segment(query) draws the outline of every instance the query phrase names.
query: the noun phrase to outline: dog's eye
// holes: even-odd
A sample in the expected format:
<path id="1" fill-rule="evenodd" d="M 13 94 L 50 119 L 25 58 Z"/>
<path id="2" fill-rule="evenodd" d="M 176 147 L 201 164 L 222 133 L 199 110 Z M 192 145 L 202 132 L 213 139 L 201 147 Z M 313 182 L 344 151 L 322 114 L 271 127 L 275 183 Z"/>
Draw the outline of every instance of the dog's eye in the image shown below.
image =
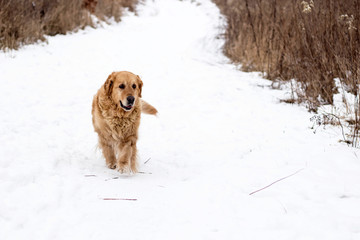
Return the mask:
<path id="1" fill-rule="evenodd" d="M 123 85 L 122 83 L 119 87 L 120 89 L 124 89 L 125 87 L 124 83 Z"/>
<path id="2" fill-rule="evenodd" d="M 133 84 L 132 87 L 134 90 L 136 88 L 136 84 Z"/>

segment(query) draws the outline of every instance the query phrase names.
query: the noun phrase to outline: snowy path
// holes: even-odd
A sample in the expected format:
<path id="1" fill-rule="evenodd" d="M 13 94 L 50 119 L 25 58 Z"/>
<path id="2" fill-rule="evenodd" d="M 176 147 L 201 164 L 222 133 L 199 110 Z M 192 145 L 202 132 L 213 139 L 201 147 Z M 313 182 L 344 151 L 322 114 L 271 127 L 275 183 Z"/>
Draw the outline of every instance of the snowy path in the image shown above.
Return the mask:
<path id="1" fill-rule="evenodd" d="M 150 1 L 140 7 L 139 16 L 124 17 L 121 23 L 94 30 L 90 29 L 74 34 L 49 38 L 49 45 L 28 46 L 12 55 L 0 53 L 0 239 L 194 239 L 360 239 L 360 168 L 359 151 L 337 143 L 338 136 L 331 131 L 313 134 L 309 127 L 310 114 L 304 108 L 277 103 L 283 92 L 268 89 L 269 82 L 261 79 L 254 73 L 243 73 L 235 70 L 220 52 L 222 41 L 216 39 L 221 25 L 218 9 L 210 1 L 201 0 L 199 4 L 174 0 Z M 93 95 L 113 70 L 128 70 L 140 75 L 144 81 L 143 98 L 158 108 L 160 117 L 143 116 L 138 144 L 142 175 L 125 176 L 105 167 L 105 162 L 96 148 L 97 137 L 91 125 L 91 103 Z M 250 193 L 301 169 L 299 173 L 251 196 Z M 123 198 L 136 200 L 102 200 L 106 198 Z"/>

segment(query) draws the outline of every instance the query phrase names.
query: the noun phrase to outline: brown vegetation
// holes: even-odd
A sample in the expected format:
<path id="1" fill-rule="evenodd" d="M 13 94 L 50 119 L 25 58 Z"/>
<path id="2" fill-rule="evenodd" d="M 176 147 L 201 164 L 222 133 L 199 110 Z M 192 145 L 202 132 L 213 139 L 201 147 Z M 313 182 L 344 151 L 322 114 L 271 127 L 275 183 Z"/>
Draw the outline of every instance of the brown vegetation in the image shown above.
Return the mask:
<path id="1" fill-rule="evenodd" d="M 101 20 L 105 20 L 113 16 L 116 21 L 120 21 L 121 14 L 124 7 L 128 7 L 132 11 L 139 0 L 32 0 L 34 1 L 22 0 L 11 1 L 5 0 L 0 0 L 0 49 L 4 50 L 9 49 L 16 49 L 25 44 L 33 43 L 40 40 L 45 41 L 44 35 L 48 35 L 65 34 L 66 32 L 84 28 L 86 26 L 94 26 L 91 16 L 92 13 Z"/>
<path id="2" fill-rule="evenodd" d="M 267 79 L 273 80 L 288 81 L 293 79 L 298 82 L 293 88 L 295 99 L 285 100 L 289 102 L 305 102 L 311 111 L 316 111 L 321 104 L 333 104 L 333 97 L 338 91 L 334 79 L 339 78 L 341 85 L 341 90 L 359 96 L 360 68 L 360 0 L 339 1 L 335 0 L 239 0 L 213 0 L 220 8 L 222 12 L 227 18 L 226 42 L 224 50 L 226 55 L 235 62 L 241 64 L 243 71 L 262 71 Z M 344 103 L 348 106 L 352 105 L 353 118 L 355 119 L 354 132 L 359 130 L 359 97 L 356 103 Z"/>

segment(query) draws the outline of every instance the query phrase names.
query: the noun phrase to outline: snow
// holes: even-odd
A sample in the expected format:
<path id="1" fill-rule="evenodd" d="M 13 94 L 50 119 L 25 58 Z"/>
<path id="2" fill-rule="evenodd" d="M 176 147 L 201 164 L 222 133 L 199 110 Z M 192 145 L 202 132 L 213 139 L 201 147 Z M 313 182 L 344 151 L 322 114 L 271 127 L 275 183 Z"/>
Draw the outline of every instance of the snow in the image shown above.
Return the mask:
<path id="1" fill-rule="evenodd" d="M 279 103 L 286 93 L 282 90 L 269 90 L 271 83 L 261 78 L 258 73 L 239 72 L 221 53 L 223 40 L 219 38 L 225 22 L 215 5 L 209 1 L 154 0 L 139 6 L 138 17 L 130 13 L 120 22 L 94 29 L 90 28 L 64 36 L 48 37 L 48 44 L 31 45 L 14 52 L 0 54 L 0 229 L 0 239 L 210 239 L 360 239 L 360 171 L 359 150 L 338 142 L 342 138 L 338 128 L 319 129 L 314 135 L 309 118 L 313 116 L 302 107 Z M 123 175 L 107 168 L 97 146 L 97 137 L 91 122 L 91 105 L 93 96 L 111 71 L 128 70 L 140 75 L 144 81 L 143 98 L 159 110 L 159 118 L 143 114 L 138 145 L 141 174 Z M 293 173 L 297 173 L 253 195 L 249 194 Z"/>

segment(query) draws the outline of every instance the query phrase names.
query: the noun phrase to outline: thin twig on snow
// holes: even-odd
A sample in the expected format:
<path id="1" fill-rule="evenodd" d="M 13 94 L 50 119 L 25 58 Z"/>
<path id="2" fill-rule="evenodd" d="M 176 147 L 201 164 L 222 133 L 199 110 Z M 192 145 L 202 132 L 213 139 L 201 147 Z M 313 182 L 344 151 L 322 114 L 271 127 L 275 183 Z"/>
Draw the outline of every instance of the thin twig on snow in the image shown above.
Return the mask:
<path id="1" fill-rule="evenodd" d="M 147 162 L 151 160 L 151 157 L 145 161 L 144 164 L 148 163 Z"/>
<path id="2" fill-rule="evenodd" d="M 269 187 L 276 183 L 281 181 L 294 175 L 298 173 L 303 170 L 305 169 L 303 168 L 301 169 L 300 169 L 294 173 L 292 174 L 277 180 L 266 186 L 262 188 L 250 193 L 249 195 L 252 195 Z"/>

